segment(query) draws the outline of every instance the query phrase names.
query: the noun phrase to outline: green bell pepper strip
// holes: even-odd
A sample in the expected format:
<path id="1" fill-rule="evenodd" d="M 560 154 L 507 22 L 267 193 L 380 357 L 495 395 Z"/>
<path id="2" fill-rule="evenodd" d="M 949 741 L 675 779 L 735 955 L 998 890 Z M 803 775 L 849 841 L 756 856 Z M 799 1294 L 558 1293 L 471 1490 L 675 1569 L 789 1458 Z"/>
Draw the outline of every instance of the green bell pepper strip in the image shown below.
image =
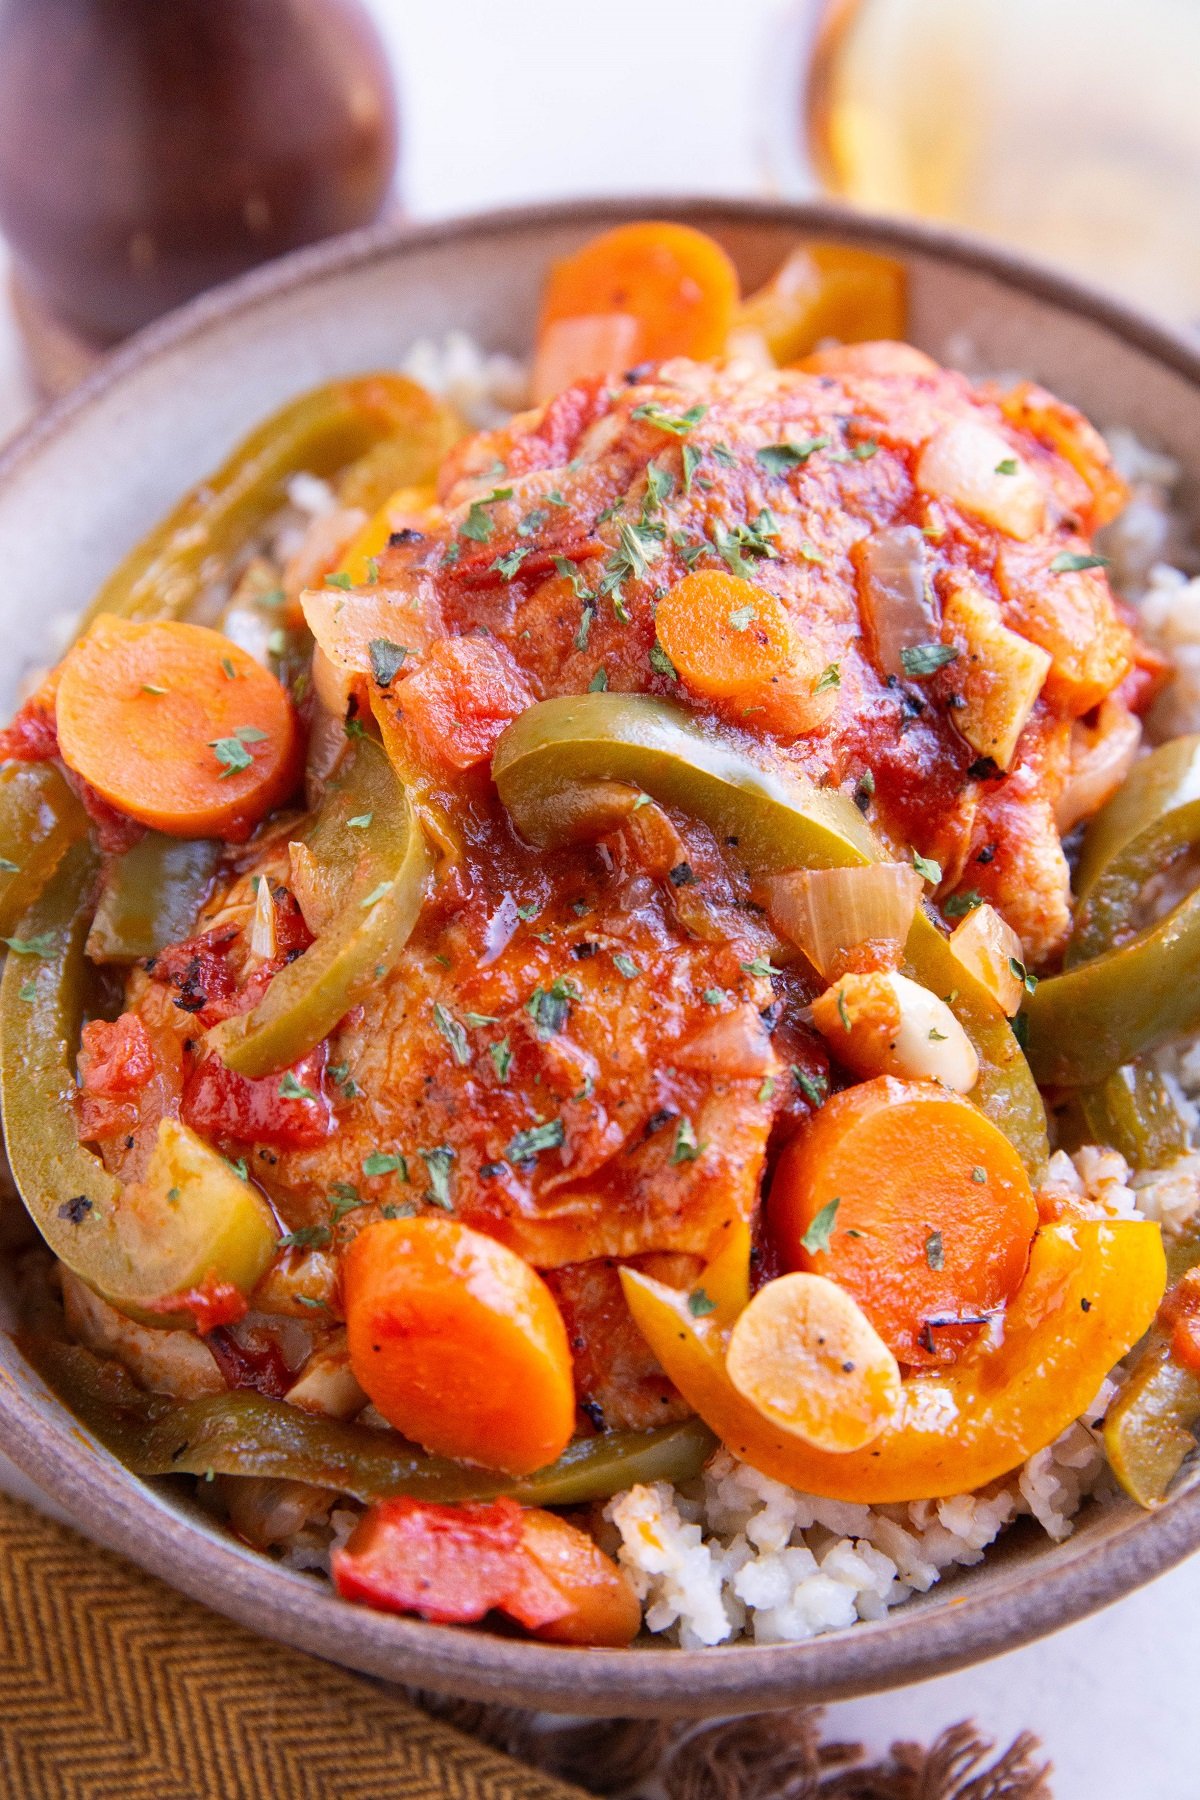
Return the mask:
<path id="1" fill-rule="evenodd" d="M 1117 946 L 1129 936 L 1147 879 L 1166 870 L 1175 854 L 1200 845 L 1200 734 L 1165 743 L 1134 766 L 1122 786 L 1091 823 L 1086 834 L 1075 879 L 1077 907 L 1072 935 L 1065 956 L 1066 967 L 1073 968 Z"/>
<path id="2" fill-rule="evenodd" d="M 0 937 L 12 934 L 20 916 L 37 897 L 71 845 L 87 835 L 87 814 L 57 767 L 52 762 L 28 763 L 12 762 L 0 770 Z"/>
<path id="3" fill-rule="evenodd" d="M 1122 1488 L 1140 1505 L 1149 1509 L 1161 1504 L 1186 1457 L 1197 1449 L 1195 1429 L 1200 1423 L 1200 1378 L 1173 1359 L 1167 1334 L 1157 1327 L 1152 1330 L 1132 1372 L 1106 1414 L 1104 1426 L 1105 1453 Z M 1171 1284 L 1200 1261 L 1200 1235 L 1193 1230 L 1167 1248 L 1168 1279 Z"/>
<path id="4" fill-rule="evenodd" d="M 1077 881 L 1079 909 L 1062 974 L 1043 979 L 1025 1004 L 1029 1060 L 1039 1081 L 1067 1087 L 1102 1084 L 1115 1070 L 1171 1037 L 1200 1028 L 1200 986 L 1194 976 L 1200 961 L 1200 888 L 1187 895 L 1165 917 L 1138 930 L 1135 917 L 1145 881 L 1168 866 L 1174 853 L 1200 844 L 1200 736 L 1167 743 L 1135 766 L 1122 788 L 1093 821 L 1085 840 Z"/>
<path id="5" fill-rule="evenodd" d="M 328 878 L 326 908 L 332 921 L 306 952 L 273 978 L 261 1003 L 249 1013 L 223 1021 L 210 1031 L 207 1039 L 231 1069 L 253 1078 L 289 1066 L 324 1038 L 393 965 L 418 918 L 432 870 L 432 859 L 416 815 L 381 746 L 373 739 L 361 737 L 348 773 L 330 785 L 307 843 L 319 871 Z"/>
<path id="6" fill-rule="evenodd" d="M 133 1472 L 141 1476 L 222 1474 L 298 1480 L 370 1501 L 401 1495 L 445 1502 L 489 1499 L 504 1495 L 530 1505 L 565 1506 L 606 1498 L 638 1482 L 685 1481 L 697 1475 L 717 1444 L 714 1435 L 696 1418 L 644 1432 L 612 1432 L 574 1442 L 555 1463 L 519 1479 L 427 1454 L 391 1432 L 331 1419 L 245 1390 L 182 1403 L 140 1390 L 119 1366 L 104 1363 L 82 1347 L 50 1340 L 21 1340 L 28 1359 L 102 1443 Z"/>
<path id="7" fill-rule="evenodd" d="M 1190 1132 L 1161 1075 L 1150 1066 L 1140 1063 L 1123 1065 L 1099 1085 L 1072 1091 L 1068 1103 L 1058 1114 L 1058 1143 L 1067 1150 L 1087 1144 L 1107 1145 L 1118 1151 L 1134 1168 L 1159 1170 L 1190 1150 Z"/>
<path id="8" fill-rule="evenodd" d="M 124 1189 L 97 1156 L 78 1142 L 75 1121 L 75 1055 L 83 1013 L 86 976 L 85 948 L 97 862 L 87 841 L 74 846 L 20 925 L 21 950 L 9 954 L 0 984 L 0 1108 L 11 1171 L 34 1223 L 56 1257 L 120 1310 L 154 1325 L 189 1324 L 187 1309 L 159 1307 L 207 1281 L 232 1284 L 245 1294 L 254 1286 L 273 1256 L 279 1235 L 264 1200 L 217 1154 L 174 1120 L 163 1120 L 145 1182 Z"/>
<path id="9" fill-rule="evenodd" d="M 98 963 L 130 963 L 146 958 L 191 935 L 199 909 L 210 889 L 223 847 L 215 840 L 186 840 L 150 832 L 111 863 L 106 872 L 86 947 L 89 960 Z"/>
<path id="10" fill-rule="evenodd" d="M 671 704 L 641 696 L 599 693 L 548 700 L 526 710 L 503 734 L 494 753 L 493 773 L 501 798 L 522 834 L 535 845 L 559 842 L 577 827 L 578 807 L 570 805 L 581 784 L 612 780 L 633 784 L 660 802 L 700 816 L 719 837 L 735 844 L 738 858 L 753 874 L 860 865 L 883 859 L 883 852 L 851 800 L 835 789 L 821 789 L 797 777 L 763 769 L 749 754 Z M 1048 1157 L 1044 1108 L 1025 1059 L 995 998 L 957 958 L 930 918 L 919 909 L 904 950 L 908 965 L 925 986 L 950 1002 L 980 1057 L 980 1076 L 972 1098 L 1011 1140 L 1036 1179 Z"/>
<path id="11" fill-rule="evenodd" d="M 396 373 L 384 372 L 333 381 L 294 400 L 254 429 L 211 477 L 197 485 L 129 554 L 104 584 L 84 617 L 82 631 L 102 612 L 138 621 L 183 617 L 205 588 L 228 570 L 229 561 L 286 501 L 288 481 L 299 472 L 331 478 L 387 438 L 404 438 L 411 444 L 411 480 L 432 480 L 443 455 L 463 430 L 455 415 L 412 380 Z"/>

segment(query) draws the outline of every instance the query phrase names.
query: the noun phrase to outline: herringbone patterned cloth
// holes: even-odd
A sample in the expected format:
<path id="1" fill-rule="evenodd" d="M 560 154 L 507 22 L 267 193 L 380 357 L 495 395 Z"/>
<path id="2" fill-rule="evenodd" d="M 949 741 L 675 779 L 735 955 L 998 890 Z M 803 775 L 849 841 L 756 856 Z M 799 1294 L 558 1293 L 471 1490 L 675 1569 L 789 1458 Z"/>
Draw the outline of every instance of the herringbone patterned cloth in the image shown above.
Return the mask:
<path id="1" fill-rule="evenodd" d="M 362 1678 L 253 1636 L 8 1497 L 0 1496 L 0 1800 L 585 1800 L 579 1791 L 498 1754 Z"/>

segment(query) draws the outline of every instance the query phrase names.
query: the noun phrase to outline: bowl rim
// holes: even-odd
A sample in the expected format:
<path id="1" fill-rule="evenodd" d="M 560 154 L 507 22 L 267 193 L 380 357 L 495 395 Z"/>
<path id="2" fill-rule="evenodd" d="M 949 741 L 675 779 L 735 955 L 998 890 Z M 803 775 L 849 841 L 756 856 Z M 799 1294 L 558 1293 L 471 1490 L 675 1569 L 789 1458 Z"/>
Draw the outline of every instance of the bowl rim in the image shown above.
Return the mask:
<path id="1" fill-rule="evenodd" d="M 954 1594 L 799 1644 L 684 1650 L 670 1646 L 626 1650 L 576 1649 L 433 1625 L 348 1605 L 327 1588 L 193 1522 L 108 1459 L 77 1457 L 78 1427 L 48 1423 L 16 1379 L 0 1377 L 0 1450 L 89 1535 L 177 1588 L 258 1632 L 364 1672 L 462 1695 L 552 1710 L 620 1716 L 731 1713 L 849 1697 L 928 1678 L 1019 1646 L 1084 1617 L 1164 1572 L 1200 1546 L 1200 1483 L 1132 1522 L 1118 1543 L 1067 1539 L 1048 1570 L 1037 1557 L 994 1592 Z M 0 454 L 0 487 L 128 376 L 233 317 L 248 314 L 319 280 L 426 248 L 565 225 L 596 228 L 634 218 L 663 217 L 710 228 L 762 225 L 867 243 L 877 249 L 924 256 L 978 274 L 1098 324 L 1194 385 L 1200 406 L 1200 345 L 1124 301 L 1009 250 L 955 230 L 861 213 L 833 202 L 795 202 L 698 195 L 635 194 L 480 211 L 426 224 L 379 224 L 293 253 L 199 297 L 111 352 L 88 379 L 37 415 Z"/>

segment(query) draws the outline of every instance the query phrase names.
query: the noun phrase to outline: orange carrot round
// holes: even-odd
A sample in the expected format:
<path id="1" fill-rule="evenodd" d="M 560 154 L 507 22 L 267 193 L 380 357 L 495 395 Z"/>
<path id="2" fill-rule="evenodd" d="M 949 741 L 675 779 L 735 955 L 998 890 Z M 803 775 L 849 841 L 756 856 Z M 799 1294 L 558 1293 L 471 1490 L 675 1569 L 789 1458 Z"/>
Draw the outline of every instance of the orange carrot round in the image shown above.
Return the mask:
<path id="1" fill-rule="evenodd" d="M 288 797 L 299 774 L 299 736 L 292 701 L 277 679 L 220 632 L 179 622 L 134 623 L 103 614 L 63 661 L 56 696 L 57 737 L 64 762 L 118 810 L 161 832 L 177 836 L 243 839 L 265 814 Z"/>
<path id="2" fill-rule="evenodd" d="M 980 1111 L 930 1082 L 902 1081 L 884 1076 L 848 1089 L 828 1101 L 783 1152 L 768 1201 L 771 1228 L 786 1267 L 821 1273 L 846 1288 L 899 1361 L 916 1366 L 950 1359 L 978 1339 L 978 1326 L 966 1323 L 1007 1304 L 1023 1278 L 1037 1221 L 1036 1205 L 1021 1160 L 1005 1136 Z"/>
<path id="3" fill-rule="evenodd" d="M 350 1366 L 379 1411 L 404 1435 L 431 1451 L 515 1474 L 528 1473 L 557 1459 L 573 1434 L 575 1412 L 571 1357 L 562 1316 L 546 1283 L 520 1256 L 500 1243 L 449 1218 L 423 1217 L 372 1222 L 356 1236 L 342 1264 Z"/>
<path id="4" fill-rule="evenodd" d="M 720 570 L 703 570 L 687 575 L 666 593 L 657 606 L 656 625 L 659 642 L 682 680 L 696 692 L 712 699 L 734 699 L 748 695 L 787 670 L 794 656 L 793 632 L 784 606 L 774 595 L 751 583 Z"/>
<path id="5" fill-rule="evenodd" d="M 728 255 L 713 239 L 692 227 L 666 222 L 647 221 L 618 227 L 601 235 L 552 269 L 544 291 L 539 334 L 557 321 L 601 314 L 629 315 L 637 321 L 640 333 L 630 361 L 666 359 L 677 354 L 703 360 L 723 352 L 739 300 L 738 275 Z"/>

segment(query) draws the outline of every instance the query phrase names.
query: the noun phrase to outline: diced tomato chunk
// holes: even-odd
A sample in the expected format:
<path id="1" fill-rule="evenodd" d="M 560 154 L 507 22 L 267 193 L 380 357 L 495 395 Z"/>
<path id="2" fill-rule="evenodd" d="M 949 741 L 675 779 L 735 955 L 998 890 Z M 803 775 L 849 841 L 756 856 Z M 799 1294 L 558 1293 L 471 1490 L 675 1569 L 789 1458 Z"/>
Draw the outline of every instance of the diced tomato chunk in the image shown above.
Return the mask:
<path id="1" fill-rule="evenodd" d="M 534 699 L 508 649 L 492 638 L 472 637 L 441 638 L 432 645 L 413 674 L 397 690 L 397 717 L 416 757 L 426 765 L 466 769 L 489 759 L 502 732 Z"/>
<path id="2" fill-rule="evenodd" d="M 78 1063 L 81 1087 L 86 1094 L 109 1099 L 124 1097 L 138 1092 L 149 1082 L 156 1069 L 151 1043 L 142 1020 L 135 1013 L 125 1013 L 113 1022 L 98 1020 L 83 1026 Z"/>
<path id="3" fill-rule="evenodd" d="M 0 732 L 0 761 L 13 760 L 32 762 L 50 760 L 59 754 L 54 709 L 53 688 L 44 683 L 41 688 L 24 703 L 7 727 Z"/>
<path id="4" fill-rule="evenodd" d="M 492 1610 L 502 1611 L 530 1630 L 550 1625 L 568 1615 L 570 1604 L 522 1547 L 522 1507 L 504 1498 L 485 1504 L 439 1505 L 402 1497 L 373 1505 L 344 1548 L 333 1554 L 333 1578 L 342 1597 L 364 1602 L 382 1610 L 415 1613 L 439 1623 L 475 1623 Z"/>
<path id="5" fill-rule="evenodd" d="M 197 1286 L 183 1293 L 166 1296 L 158 1301 L 143 1302 L 146 1311 L 168 1315 L 184 1312 L 190 1313 L 201 1336 L 236 1323 L 245 1316 L 249 1308 L 245 1295 L 232 1283 L 218 1280 L 210 1274 Z"/>
<path id="6" fill-rule="evenodd" d="M 207 1028 L 236 1009 L 237 984 L 228 956 L 236 935 L 233 929 L 207 933 L 170 946 L 158 954 L 147 966 L 154 979 L 177 990 L 173 1004 L 183 1012 L 195 1016 L 200 1027 Z"/>
<path id="7" fill-rule="evenodd" d="M 269 1145 L 280 1150 L 313 1148 L 324 1142 L 335 1128 L 334 1110 L 324 1087 L 325 1045 L 321 1045 L 287 1070 L 259 1078 L 248 1078 L 232 1071 L 215 1054 L 205 1054 L 185 1080 L 180 1112 L 182 1120 L 209 1142 L 222 1140 Z"/>

